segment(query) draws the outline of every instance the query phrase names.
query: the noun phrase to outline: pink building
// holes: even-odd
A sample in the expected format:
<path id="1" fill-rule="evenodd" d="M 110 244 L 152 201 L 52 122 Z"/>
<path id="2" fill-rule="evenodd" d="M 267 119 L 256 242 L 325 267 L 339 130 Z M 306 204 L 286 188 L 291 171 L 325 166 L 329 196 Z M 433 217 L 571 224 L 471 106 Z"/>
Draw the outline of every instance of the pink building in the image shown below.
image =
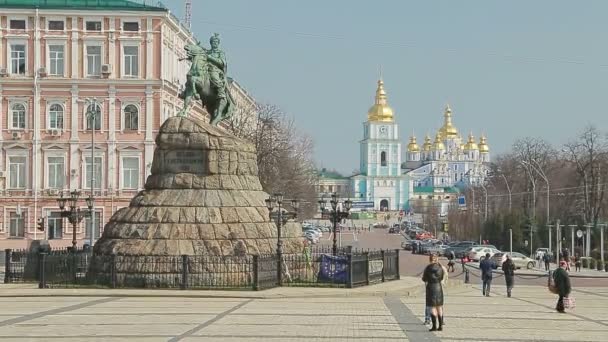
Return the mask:
<path id="1" fill-rule="evenodd" d="M 70 246 L 72 238 L 72 226 L 60 216 L 56 199 L 62 191 L 66 196 L 72 189 L 82 190 L 81 207 L 86 208 L 84 200 L 90 193 L 91 176 L 95 187 L 95 225 L 87 218 L 77 226 L 78 246 L 100 236 L 104 224 L 117 209 L 127 206 L 130 200 L 143 186 L 152 162 L 155 136 L 162 122 L 181 108 L 182 102 L 177 96 L 189 67 L 188 61 L 178 61 L 184 57 L 183 45 L 194 41 L 192 34 L 165 8 L 151 6 L 135 1 L 35 0 L 0 0 L 0 248 L 26 248 L 33 240 L 47 239 L 52 247 Z M 94 109 L 100 113 L 95 121 L 87 120 L 86 113 Z M 37 230 L 38 218 L 45 218 L 45 231 Z M 206 115 L 199 105 L 193 109 L 196 115 Z M 233 83 L 237 97 L 246 93 Z M 95 144 L 92 152 L 91 135 L 94 127 Z M 91 98 L 96 98 L 98 104 L 95 109 Z M 94 167 L 92 171 L 91 155 L 94 152 Z"/>

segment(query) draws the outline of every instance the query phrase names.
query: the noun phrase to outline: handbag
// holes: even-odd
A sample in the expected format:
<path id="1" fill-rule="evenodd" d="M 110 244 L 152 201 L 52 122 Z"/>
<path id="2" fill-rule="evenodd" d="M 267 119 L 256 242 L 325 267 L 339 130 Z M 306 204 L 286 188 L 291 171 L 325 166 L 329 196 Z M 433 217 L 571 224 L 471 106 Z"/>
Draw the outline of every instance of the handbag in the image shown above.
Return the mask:
<path id="1" fill-rule="evenodd" d="M 548 285 L 548 289 L 550 293 L 554 294 L 558 294 L 558 290 L 556 286 L 555 285 L 554 280 L 551 278 L 549 278 Z"/>
<path id="2" fill-rule="evenodd" d="M 574 297 L 570 296 L 568 297 L 564 297 L 563 301 L 564 307 L 564 308 L 569 309 L 574 309 L 576 306 L 576 302 Z"/>

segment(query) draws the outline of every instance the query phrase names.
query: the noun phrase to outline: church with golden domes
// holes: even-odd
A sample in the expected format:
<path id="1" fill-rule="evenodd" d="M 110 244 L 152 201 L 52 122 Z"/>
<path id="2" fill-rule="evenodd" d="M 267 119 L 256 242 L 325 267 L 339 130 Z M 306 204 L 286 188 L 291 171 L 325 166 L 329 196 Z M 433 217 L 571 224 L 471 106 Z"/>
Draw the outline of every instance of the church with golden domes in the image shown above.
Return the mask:
<path id="1" fill-rule="evenodd" d="M 414 135 L 410 136 L 405 155 L 405 161 L 402 162 L 401 141 L 399 137 L 398 125 L 394 120 L 394 113 L 389 105 L 383 81 L 379 79 L 374 104 L 369 110 L 367 120 L 363 124 L 363 138 L 360 142 L 360 163 L 359 174 L 351 177 L 353 194 L 357 201 L 373 201 L 375 210 L 395 210 L 410 209 L 410 199 L 428 199 L 455 200 L 458 193 L 468 185 L 481 183 L 489 172 L 490 152 L 486 137 L 482 134 L 478 143 L 473 134 L 469 134 L 466 142 L 452 122 L 452 110 L 449 105 L 445 108 L 443 126 L 435 133 L 434 138 L 427 134 L 421 147 Z"/>

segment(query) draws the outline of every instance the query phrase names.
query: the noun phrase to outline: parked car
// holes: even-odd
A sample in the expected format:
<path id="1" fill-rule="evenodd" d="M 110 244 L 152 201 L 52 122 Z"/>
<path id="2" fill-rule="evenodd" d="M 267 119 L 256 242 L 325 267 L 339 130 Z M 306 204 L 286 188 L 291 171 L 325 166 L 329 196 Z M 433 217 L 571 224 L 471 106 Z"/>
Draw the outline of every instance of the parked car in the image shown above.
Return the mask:
<path id="1" fill-rule="evenodd" d="M 476 245 L 476 243 L 471 241 L 462 241 L 453 246 L 449 247 L 444 251 L 446 255 L 450 253 L 452 250 L 457 258 L 461 258 L 465 255 L 465 251 L 469 248 L 475 245 Z"/>
<path id="2" fill-rule="evenodd" d="M 413 248 L 413 246 L 416 242 L 416 240 L 405 240 L 407 241 L 403 241 L 401 244 L 402 249 L 407 250 L 412 250 Z"/>
<path id="3" fill-rule="evenodd" d="M 525 268 L 529 269 L 533 268 L 535 264 L 535 260 L 528 257 L 521 253 L 513 252 L 511 258 L 517 269 L 518 268 Z M 508 252 L 495 253 L 492 258 L 498 267 L 502 267 L 502 263 L 506 260 L 507 255 L 511 253 Z"/>
<path id="4" fill-rule="evenodd" d="M 388 233 L 391 234 L 399 234 L 400 231 L 398 227 L 391 227 L 390 229 L 389 227 Z"/>
<path id="5" fill-rule="evenodd" d="M 476 246 L 469 248 L 467 251 L 467 255 L 469 259 L 476 262 L 479 261 L 484 258 L 487 253 L 489 253 L 491 258 L 494 254 L 501 252 L 497 249 L 489 246 Z"/>
<path id="6" fill-rule="evenodd" d="M 445 251 L 448 246 L 442 243 L 438 244 L 435 244 L 430 247 L 426 249 L 426 254 L 435 254 L 439 256 L 443 256 L 445 252 Z"/>

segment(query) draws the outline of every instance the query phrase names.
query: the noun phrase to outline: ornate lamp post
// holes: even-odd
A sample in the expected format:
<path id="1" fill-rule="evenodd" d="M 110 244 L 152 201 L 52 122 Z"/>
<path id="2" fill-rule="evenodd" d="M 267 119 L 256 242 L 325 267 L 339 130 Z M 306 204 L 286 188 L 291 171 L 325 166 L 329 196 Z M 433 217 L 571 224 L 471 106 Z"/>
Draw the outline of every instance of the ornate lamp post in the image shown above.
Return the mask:
<path id="1" fill-rule="evenodd" d="M 297 212 L 299 208 L 299 202 L 296 198 L 291 200 L 291 205 L 295 211 L 283 213 L 283 208 L 282 206 L 284 198 L 283 194 L 277 193 L 265 200 L 269 213 L 270 218 L 275 220 L 277 227 L 277 244 L 276 251 L 278 262 L 277 260 L 278 266 L 277 273 L 279 285 L 282 283 L 282 225 L 286 224 L 288 219 L 297 217 Z M 276 206 L 277 212 L 275 216 L 273 216 L 273 210 Z"/>
<path id="2" fill-rule="evenodd" d="M 93 204 L 93 200 L 91 196 L 86 199 L 88 210 L 82 210 L 77 207 L 77 203 L 81 194 L 80 191 L 75 190 L 70 192 L 70 198 L 65 198 L 62 193 L 59 199 L 57 199 L 58 204 L 61 211 L 61 217 L 66 217 L 72 225 L 73 231 L 73 238 L 72 242 L 73 252 L 76 252 L 77 241 L 76 236 L 76 231 L 77 225 L 81 222 L 84 217 L 88 217 L 92 214 Z M 69 199 L 69 209 L 66 208 L 66 203 Z"/>
<path id="3" fill-rule="evenodd" d="M 348 199 L 342 203 L 338 202 L 338 197 L 336 193 L 331 194 L 331 202 L 330 200 L 331 208 L 330 213 L 333 226 L 333 246 L 332 253 L 335 257 L 337 254 L 337 237 L 336 239 L 337 224 L 343 219 L 347 218 L 352 207 L 352 200 Z M 320 209 L 322 213 L 326 210 L 326 202 L 323 198 L 318 201 Z"/>

